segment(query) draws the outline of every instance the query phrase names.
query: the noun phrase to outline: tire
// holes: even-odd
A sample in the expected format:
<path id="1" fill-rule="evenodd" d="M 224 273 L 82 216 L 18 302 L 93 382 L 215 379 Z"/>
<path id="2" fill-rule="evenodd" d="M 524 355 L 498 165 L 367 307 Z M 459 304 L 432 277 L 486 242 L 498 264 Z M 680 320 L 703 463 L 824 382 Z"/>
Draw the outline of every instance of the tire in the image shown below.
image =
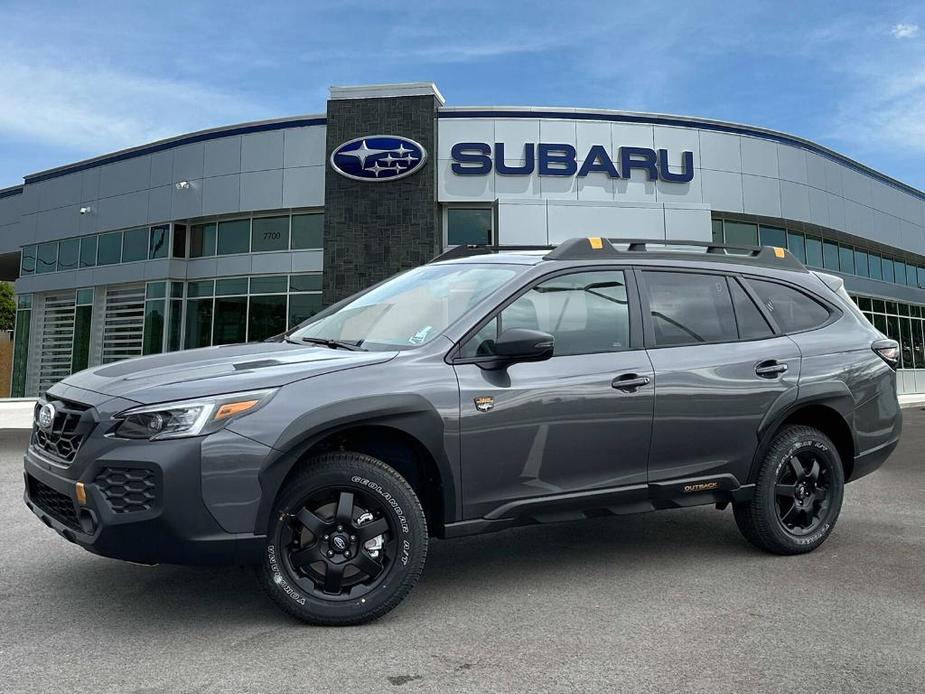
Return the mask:
<path id="1" fill-rule="evenodd" d="M 267 545 L 257 576 L 270 598 L 287 613 L 304 622 L 319 625 L 353 625 L 374 621 L 398 605 L 417 582 L 425 561 L 428 544 L 426 520 L 420 502 L 409 484 L 393 468 L 371 456 L 348 452 L 327 453 L 310 460 L 280 489 L 270 523 Z"/>
<path id="2" fill-rule="evenodd" d="M 784 427 L 774 438 L 760 468 L 753 497 L 750 501 L 734 505 L 734 516 L 739 529 L 745 538 L 756 547 L 775 554 L 788 555 L 807 553 L 821 545 L 833 530 L 841 509 L 844 490 L 844 474 L 838 451 L 827 436 L 815 428 L 801 425 Z"/>

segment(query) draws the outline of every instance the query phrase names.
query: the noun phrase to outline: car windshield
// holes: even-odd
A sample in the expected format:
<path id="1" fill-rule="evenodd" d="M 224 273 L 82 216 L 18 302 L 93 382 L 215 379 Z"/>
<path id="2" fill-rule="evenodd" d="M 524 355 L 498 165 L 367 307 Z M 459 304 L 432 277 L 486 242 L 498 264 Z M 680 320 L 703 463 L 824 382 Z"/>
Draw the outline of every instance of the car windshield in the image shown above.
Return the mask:
<path id="1" fill-rule="evenodd" d="M 294 342 L 315 342 L 374 350 L 406 349 L 425 344 L 437 336 L 464 313 L 518 273 L 517 268 L 503 265 L 452 264 L 423 266 L 396 276 L 337 309 L 330 309 L 315 316 L 287 335 L 287 339 Z"/>

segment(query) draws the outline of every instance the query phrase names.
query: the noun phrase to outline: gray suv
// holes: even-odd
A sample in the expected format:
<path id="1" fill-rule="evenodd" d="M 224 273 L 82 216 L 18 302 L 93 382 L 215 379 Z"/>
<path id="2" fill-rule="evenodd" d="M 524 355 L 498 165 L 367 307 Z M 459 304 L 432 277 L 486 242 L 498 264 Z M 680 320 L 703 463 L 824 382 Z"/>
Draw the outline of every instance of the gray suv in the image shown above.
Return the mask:
<path id="1" fill-rule="evenodd" d="M 34 430 L 25 458 L 25 503 L 42 521 L 68 540 L 101 555 L 142 563 L 255 564 L 268 595 L 289 614 L 315 624 L 354 624 L 378 618 L 400 602 L 421 574 L 430 537 L 453 538 L 527 524 L 709 504 L 733 508 L 736 522 L 749 543 L 776 554 L 813 551 L 830 535 L 840 511 L 845 484 L 876 470 L 896 447 L 902 424 L 896 393 L 897 343 L 884 337 L 857 311 L 838 278 L 809 271 L 782 248 L 741 249 L 696 242 L 624 241 L 595 238 L 573 239 L 550 249 L 457 248 L 330 307 L 297 328 L 270 341 L 170 353 L 104 365 L 75 374 L 51 388 L 36 409 Z"/>

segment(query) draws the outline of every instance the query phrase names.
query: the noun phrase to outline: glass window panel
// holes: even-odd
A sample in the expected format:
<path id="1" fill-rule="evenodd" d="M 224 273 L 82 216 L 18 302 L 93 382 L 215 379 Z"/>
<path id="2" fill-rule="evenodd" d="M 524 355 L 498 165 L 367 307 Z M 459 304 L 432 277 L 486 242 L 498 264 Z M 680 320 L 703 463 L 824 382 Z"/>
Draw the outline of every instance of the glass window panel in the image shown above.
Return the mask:
<path id="1" fill-rule="evenodd" d="M 906 274 L 905 263 L 898 260 L 893 260 L 894 272 L 894 282 L 898 284 L 906 284 Z"/>
<path id="2" fill-rule="evenodd" d="M 277 217 L 255 218 L 252 224 L 251 252 L 285 250 L 289 249 L 289 216 L 278 216 Z"/>
<path id="3" fill-rule="evenodd" d="M 324 215 L 317 213 L 311 214 L 293 215 L 292 220 L 292 236 L 291 247 L 294 249 L 320 249 L 323 245 L 323 225 Z"/>
<path id="4" fill-rule="evenodd" d="M 887 320 L 886 316 L 879 314 L 875 314 L 873 322 L 874 326 L 883 334 L 886 335 L 888 330 L 887 324 Z"/>
<path id="5" fill-rule="evenodd" d="M 163 340 L 165 320 L 166 302 L 162 300 L 148 301 L 145 304 L 145 313 L 143 339 L 143 354 L 158 354 L 162 352 L 163 348 Z"/>
<path id="6" fill-rule="evenodd" d="M 241 343 L 246 342 L 247 316 L 247 296 L 237 297 L 218 297 L 215 301 L 215 312 L 213 334 L 213 345 Z"/>
<path id="7" fill-rule="evenodd" d="M 169 305 L 167 351 L 176 351 L 180 349 L 181 345 L 182 317 L 183 313 L 183 302 L 179 300 L 170 300 Z"/>
<path id="8" fill-rule="evenodd" d="M 214 292 L 214 280 L 201 280 L 188 282 L 187 291 L 187 296 L 191 298 L 212 296 Z"/>
<path id="9" fill-rule="evenodd" d="M 186 301 L 186 316 L 185 349 L 210 346 L 211 342 L 211 337 L 213 306 L 213 298 L 206 299 L 194 299 Z"/>
<path id="10" fill-rule="evenodd" d="M 31 319 L 31 310 L 17 310 L 14 334 L 13 359 L 13 368 L 11 388 L 11 397 L 23 397 L 25 393 L 25 380 L 28 364 L 28 353 Z"/>
<path id="11" fill-rule="evenodd" d="M 17 308 L 22 309 L 26 309 L 31 308 L 32 304 L 32 294 L 26 294 L 24 295 L 19 295 L 17 298 Z"/>
<path id="12" fill-rule="evenodd" d="M 906 264 L 906 284 L 913 287 L 918 287 L 917 272 L 917 268 L 911 264 Z M 59 259 L 59 267 L 60 265 L 60 257 Z"/>
<path id="13" fill-rule="evenodd" d="M 321 310 L 322 304 L 322 298 L 320 294 L 294 294 L 289 296 L 289 309 L 288 328 L 293 328 L 309 318 Z"/>
<path id="14" fill-rule="evenodd" d="M 89 350 L 91 330 L 92 309 L 92 305 L 78 305 L 75 309 L 75 318 L 71 368 L 72 372 L 77 372 L 87 368 L 89 364 Z"/>
<path id="15" fill-rule="evenodd" d="M 76 304 L 81 305 L 92 304 L 93 302 L 94 288 L 83 288 L 77 290 L 76 295 Z"/>
<path id="16" fill-rule="evenodd" d="M 166 297 L 166 282 L 152 282 L 147 284 L 146 289 L 146 299 L 160 299 Z"/>
<path id="17" fill-rule="evenodd" d="M 826 269 L 839 270 L 839 256 L 837 243 L 832 242 L 823 242 L 823 264 Z"/>
<path id="18" fill-rule="evenodd" d="M 887 301 L 885 303 L 886 309 L 886 313 L 893 315 L 898 314 L 897 302 Z"/>
<path id="19" fill-rule="evenodd" d="M 822 243 L 820 239 L 808 236 L 805 238 L 806 256 L 806 262 L 808 266 L 820 268 L 823 267 L 823 258 Z"/>
<path id="20" fill-rule="evenodd" d="M 725 234 L 725 242 L 730 245 L 737 245 L 754 246 L 758 245 L 758 228 L 756 224 L 737 222 L 732 222 L 727 220 L 724 224 Z"/>
<path id="21" fill-rule="evenodd" d="M 36 246 L 28 246 L 22 248 L 21 263 L 21 267 L 20 274 L 25 275 L 30 275 L 35 272 L 36 256 Z"/>
<path id="22" fill-rule="evenodd" d="M 168 256 L 169 246 L 169 225 L 158 225 L 150 229 L 149 247 L 148 254 L 148 259 L 164 258 Z"/>
<path id="23" fill-rule="evenodd" d="M 136 228 L 124 232 L 123 237 L 122 262 L 132 262 L 146 259 L 148 254 L 148 244 L 149 230 L 146 228 Z"/>
<path id="24" fill-rule="evenodd" d="M 857 302 L 859 307 L 862 311 L 872 311 L 872 303 L 870 298 L 866 297 L 859 297 Z"/>
<path id="25" fill-rule="evenodd" d="M 880 313 L 885 313 L 885 304 L 883 300 L 879 299 L 872 299 L 872 311 Z"/>
<path id="26" fill-rule="evenodd" d="M 911 321 L 908 317 L 899 319 L 900 327 L 900 342 L 902 358 L 902 368 L 913 368 L 914 363 L 913 354 L 913 341 L 911 329 Z"/>
<path id="27" fill-rule="evenodd" d="M 712 239 L 713 243 L 721 244 L 724 242 L 723 227 L 723 220 L 714 219 L 712 222 Z"/>
<path id="28" fill-rule="evenodd" d="M 279 276 L 250 277 L 250 294 L 286 293 L 287 285 L 287 278 L 285 275 Z"/>
<path id="29" fill-rule="evenodd" d="M 796 332 L 813 329 L 828 321 L 830 315 L 829 310 L 808 296 L 788 286 L 763 280 L 749 279 L 749 283 L 779 327 L 785 332 Z"/>
<path id="30" fill-rule="evenodd" d="M 787 238 L 788 242 L 788 248 L 793 255 L 799 260 L 804 263 L 807 262 L 804 238 L 802 234 L 792 232 L 788 232 Z"/>
<path id="31" fill-rule="evenodd" d="M 229 278 L 216 280 L 215 291 L 216 295 L 246 295 L 248 292 L 248 279 L 245 277 L 241 278 Z"/>
<path id="32" fill-rule="evenodd" d="M 37 247 L 36 273 L 47 273 L 56 271 L 58 246 L 56 242 L 41 244 Z"/>
<path id="33" fill-rule="evenodd" d="M 867 277 L 869 276 L 869 269 L 868 254 L 862 250 L 855 249 L 854 254 L 855 273 L 860 276 Z"/>
<path id="34" fill-rule="evenodd" d="M 249 298 L 248 341 L 252 342 L 261 341 L 285 331 L 287 319 L 287 296 L 283 295 L 252 296 Z"/>
<path id="35" fill-rule="evenodd" d="M 218 232 L 217 255 L 245 253 L 249 252 L 250 240 L 250 219 L 222 222 L 218 223 Z"/>
<path id="36" fill-rule="evenodd" d="M 868 260 L 869 276 L 873 279 L 879 280 L 883 278 L 881 266 L 881 259 L 879 255 L 871 253 L 868 256 Z"/>
<path id="37" fill-rule="evenodd" d="M 206 224 L 197 224 L 190 227 L 189 257 L 193 258 L 198 257 L 209 257 L 215 255 L 216 243 L 216 226 L 213 222 Z"/>
<path id="38" fill-rule="evenodd" d="M 749 340 L 771 336 L 773 332 L 769 324 L 753 301 L 735 279 L 730 278 L 729 284 L 735 309 L 735 315 L 740 339 Z"/>
<path id="39" fill-rule="evenodd" d="M 894 280 L 893 269 L 894 271 L 894 266 L 893 262 L 891 258 L 883 257 L 881 262 L 882 272 L 882 279 L 887 282 L 893 282 Z"/>
<path id="40" fill-rule="evenodd" d="M 854 249 L 849 246 L 839 246 L 839 267 L 841 272 L 848 274 L 855 274 L 854 253 Z"/>
<path id="41" fill-rule="evenodd" d="M 787 248 L 787 233 L 785 229 L 781 228 L 767 226 L 761 225 L 759 231 L 759 235 L 761 246 L 774 246 L 783 248 Z"/>
<path id="42" fill-rule="evenodd" d="M 909 308 L 910 311 L 910 315 L 916 317 L 920 317 L 921 315 L 920 310 L 920 306 L 918 305 L 910 305 Z"/>
<path id="43" fill-rule="evenodd" d="M 58 249 L 58 271 L 70 270 L 77 269 L 79 258 L 79 239 L 68 239 L 59 242 Z"/>
<path id="44" fill-rule="evenodd" d="M 291 292 L 318 291 L 322 291 L 322 275 L 317 273 L 312 274 L 291 275 L 289 288 Z"/>
<path id="45" fill-rule="evenodd" d="M 122 248 L 122 233 L 120 232 L 101 234 L 98 238 L 98 246 L 97 265 L 103 265 L 116 264 L 121 262 Z"/>
<path id="46" fill-rule="evenodd" d="M 925 288 L 925 268 L 919 267 L 917 269 L 917 286 Z"/>
<path id="47" fill-rule="evenodd" d="M 174 224 L 173 233 L 173 240 L 172 257 L 177 258 L 182 258 L 186 257 L 186 232 L 187 230 L 186 225 L 180 224 Z"/>
<path id="48" fill-rule="evenodd" d="M 171 298 L 183 298 L 184 294 L 184 282 L 171 282 Z"/>
<path id="49" fill-rule="evenodd" d="M 492 212 L 491 208 L 481 209 L 469 209 L 447 208 L 447 242 L 449 246 L 464 245 L 487 245 L 491 243 L 492 218 Z"/>
<path id="50" fill-rule="evenodd" d="M 898 303 L 898 311 L 899 315 L 908 316 L 909 314 L 909 308 L 907 304 L 902 303 Z"/>
<path id="51" fill-rule="evenodd" d="M 733 315 L 732 304 L 725 278 L 721 276 L 671 272 L 643 272 L 649 298 L 649 308 L 655 331 L 656 345 L 676 345 L 730 341 L 738 340 L 735 323 L 728 318 Z"/>
<path id="52" fill-rule="evenodd" d="M 914 368 L 925 368 L 925 354 L 923 354 L 923 323 L 921 319 L 914 319 L 911 321 L 912 333 L 912 355 Z"/>

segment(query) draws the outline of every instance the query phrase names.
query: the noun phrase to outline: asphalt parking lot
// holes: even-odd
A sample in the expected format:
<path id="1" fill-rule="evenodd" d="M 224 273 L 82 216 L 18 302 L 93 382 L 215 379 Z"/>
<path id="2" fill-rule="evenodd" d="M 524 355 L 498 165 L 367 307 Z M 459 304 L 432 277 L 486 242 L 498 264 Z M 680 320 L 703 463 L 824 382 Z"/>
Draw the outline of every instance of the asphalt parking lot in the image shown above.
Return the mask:
<path id="1" fill-rule="evenodd" d="M 771 557 L 751 548 L 738 534 L 731 513 L 705 508 L 519 529 L 483 537 L 434 542 L 422 580 L 403 605 L 375 625 L 326 630 L 297 624 L 279 612 L 261 592 L 249 570 L 136 566 L 97 557 L 69 544 L 39 522 L 22 503 L 21 455 L 25 432 L 0 432 L 0 692 L 33 692 L 257 692 L 466 691 L 509 692 L 913 692 L 925 689 L 925 410 L 905 410 L 905 432 L 900 449 L 881 471 L 848 487 L 843 513 L 834 534 L 819 551 L 804 557 Z"/>

